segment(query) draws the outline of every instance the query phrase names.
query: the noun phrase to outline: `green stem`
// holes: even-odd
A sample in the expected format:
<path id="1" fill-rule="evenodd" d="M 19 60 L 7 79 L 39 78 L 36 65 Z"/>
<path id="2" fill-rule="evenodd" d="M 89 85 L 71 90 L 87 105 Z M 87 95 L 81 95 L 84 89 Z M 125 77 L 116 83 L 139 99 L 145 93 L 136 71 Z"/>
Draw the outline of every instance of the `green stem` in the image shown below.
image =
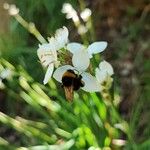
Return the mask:
<path id="1" fill-rule="evenodd" d="M 105 103 L 112 111 L 115 115 L 116 119 L 116 121 L 120 123 L 124 123 L 126 125 L 126 129 L 122 131 L 124 131 L 124 132 L 127 136 L 130 143 L 132 143 L 132 148 L 135 150 L 137 149 L 137 147 L 133 139 L 131 133 L 130 135 L 130 131 L 128 123 L 124 120 L 122 118 L 116 109 L 115 104 L 114 106 L 113 100 L 108 89 L 107 91 L 106 89 L 105 93 L 105 97 L 103 92 L 101 93 L 103 98 L 104 98 L 105 101 L 107 101 L 107 103 Z"/>
<path id="2" fill-rule="evenodd" d="M 33 23 L 29 23 L 25 20 L 18 14 L 13 17 L 25 28 L 32 34 L 37 38 L 40 43 L 47 43 L 47 42 L 37 29 Z"/>

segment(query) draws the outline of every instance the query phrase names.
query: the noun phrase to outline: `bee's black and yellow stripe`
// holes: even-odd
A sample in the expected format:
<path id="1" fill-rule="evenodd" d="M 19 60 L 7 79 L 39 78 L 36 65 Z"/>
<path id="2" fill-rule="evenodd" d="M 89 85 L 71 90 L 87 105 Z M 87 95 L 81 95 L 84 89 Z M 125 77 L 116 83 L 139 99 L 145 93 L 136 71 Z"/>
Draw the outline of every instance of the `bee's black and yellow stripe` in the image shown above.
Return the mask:
<path id="1" fill-rule="evenodd" d="M 67 70 L 63 75 L 62 79 L 64 77 L 76 78 L 77 76 L 74 72 L 73 70 Z"/>
<path id="2" fill-rule="evenodd" d="M 62 80 L 63 86 L 70 87 L 68 86 L 73 86 L 73 90 L 78 90 L 79 88 L 84 86 L 83 82 L 81 81 L 82 77 L 80 74 L 79 76 L 75 74 L 73 70 L 67 70 L 64 74 L 62 78 Z"/>

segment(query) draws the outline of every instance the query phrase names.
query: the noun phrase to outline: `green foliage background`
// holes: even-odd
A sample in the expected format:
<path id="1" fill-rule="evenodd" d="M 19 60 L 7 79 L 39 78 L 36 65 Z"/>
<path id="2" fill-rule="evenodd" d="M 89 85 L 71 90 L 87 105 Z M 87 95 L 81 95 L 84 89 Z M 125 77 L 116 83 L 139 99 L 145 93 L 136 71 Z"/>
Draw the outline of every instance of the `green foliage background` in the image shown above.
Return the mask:
<path id="1" fill-rule="evenodd" d="M 77 30 L 71 20 L 66 20 L 65 15 L 61 13 L 62 6 L 64 2 L 69 2 L 80 12 L 83 4 L 92 9 L 93 26 L 95 30 L 96 40 L 105 40 L 109 42 L 108 50 L 103 54 L 105 59 L 111 62 L 115 69 L 114 84 L 114 96 L 122 101 L 116 107 L 117 111 L 125 121 L 118 121 L 118 117 L 116 113 L 113 109 L 106 106 L 100 94 L 96 93 L 87 93 L 80 91 L 75 94 L 74 102 L 71 104 L 66 101 L 63 90 L 58 83 L 52 80 L 46 86 L 42 84 L 45 69 L 44 71 L 38 60 L 37 54 L 38 42 L 36 38 L 25 30 L 14 18 L 10 18 L 9 32 L 5 33 L 1 33 L 0 40 L 0 73 L 6 68 L 11 69 L 13 73 L 12 78 L 4 80 L 5 88 L 0 90 L 0 106 L 1 110 L 0 115 L 0 149 L 5 150 L 11 149 L 16 149 L 20 150 L 24 148 L 35 150 L 59 149 L 84 150 L 96 150 L 96 148 L 106 149 L 133 149 L 150 150 L 150 104 L 150 92 L 150 74 L 149 70 L 150 64 L 149 58 L 150 54 L 148 50 L 150 42 L 148 36 L 148 32 L 150 28 L 149 23 L 149 5 L 147 0 L 138 2 L 134 0 L 129 5 L 128 1 L 124 1 L 124 9 L 119 5 L 123 5 L 117 2 L 117 7 L 115 0 L 110 6 L 110 1 L 106 0 L 99 2 L 98 0 L 90 1 L 78 1 L 74 0 L 70 1 L 60 0 L 25 0 L 27 1 L 14 0 L 14 2 L 20 10 L 20 14 L 29 22 L 34 22 L 37 28 L 45 38 L 52 36 L 55 30 L 65 25 L 71 30 L 70 37 L 71 41 L 78 41 L 82 42 L 81 37 L 77 34 Z M 123 147 L 113 147 L 110 141 L 112 136 L 117 139 L 125 139 L 127 144 Z M 122 123 L 120 129 L 115 128 L 115 123 Z M 113 8 L 113 13 L 106 11 L 107 6 L 110 10 Z M 123 72 L 126 68 L 129 73 L 125 76 Z M 95 67 L 100 63 L 96 57 Z M 106 18 L 111 21 L 107 23 Z M 112 17 L 114 22 L 111 22 Z"/>

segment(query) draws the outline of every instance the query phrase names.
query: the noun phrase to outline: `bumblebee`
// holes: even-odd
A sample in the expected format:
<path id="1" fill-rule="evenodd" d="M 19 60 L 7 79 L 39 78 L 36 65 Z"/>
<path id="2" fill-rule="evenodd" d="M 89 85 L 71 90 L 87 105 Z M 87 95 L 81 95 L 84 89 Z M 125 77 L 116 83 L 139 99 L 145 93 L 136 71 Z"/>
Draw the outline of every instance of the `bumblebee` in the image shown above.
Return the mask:
<path id="1" fill-rule="evenodd" d="M 64 89 L 66 98 L 68 101 L 72 101 L 74 93 L 74 91 L 80 90 L 79 89 L 79 88 L 84 86 L 84 82 L 80 79 L 82 79 L 82 76 L 77 74 L 72 70 L 68 69 L 70 70 L 68 70 L 63 74 L 62 79 L 62 86 Z"/>

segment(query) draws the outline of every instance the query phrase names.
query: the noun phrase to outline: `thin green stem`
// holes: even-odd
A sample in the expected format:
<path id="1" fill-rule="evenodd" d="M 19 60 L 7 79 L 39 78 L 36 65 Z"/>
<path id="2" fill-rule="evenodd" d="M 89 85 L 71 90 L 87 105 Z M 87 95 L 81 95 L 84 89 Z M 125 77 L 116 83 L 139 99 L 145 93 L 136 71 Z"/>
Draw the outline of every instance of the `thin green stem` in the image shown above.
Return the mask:
<path id="1" fill-rule="evenodd" d="M 37 29 L 34 24 L 35 23 L 29 23 L 25 20 L 21 17 L 23 16 L 21 16 L 18 14 L 13 17 L 26 29 L 37 38 L 40 43 L 47 43 L 47 42 Z"/>

